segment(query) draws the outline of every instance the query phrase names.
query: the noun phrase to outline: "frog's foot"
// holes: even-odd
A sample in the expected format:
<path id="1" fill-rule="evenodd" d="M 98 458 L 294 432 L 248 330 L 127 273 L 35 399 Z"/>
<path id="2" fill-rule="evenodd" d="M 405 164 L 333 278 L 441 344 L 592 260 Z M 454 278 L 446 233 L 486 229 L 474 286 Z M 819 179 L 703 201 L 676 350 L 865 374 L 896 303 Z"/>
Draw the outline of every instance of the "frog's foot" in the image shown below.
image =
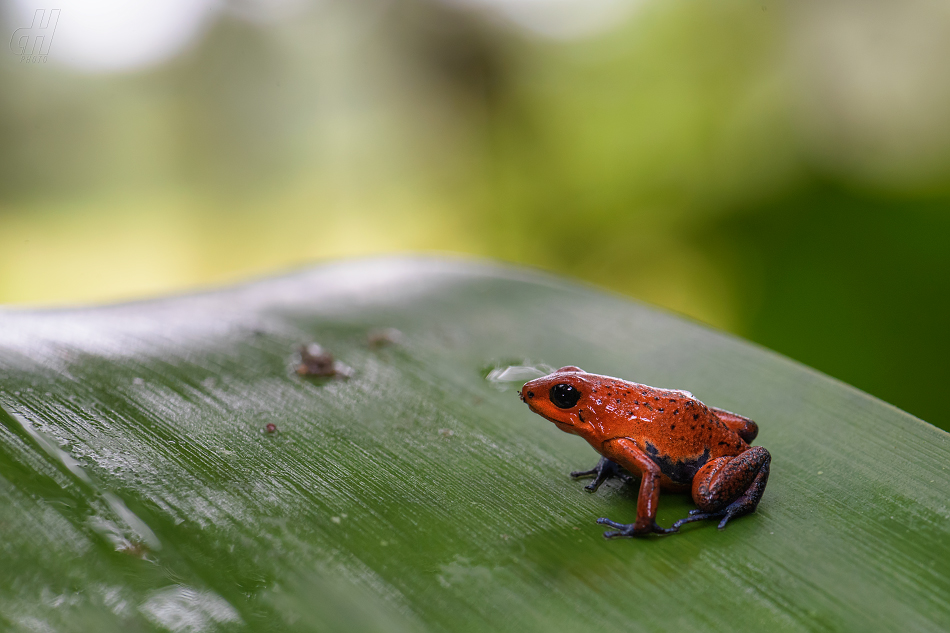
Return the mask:
<path id="1" fill-rule="evenodd" d="M 618 477 L 624 482 L 632 481 L 634 478 L 629 474 L 617 463 L 604 457 L 602 457 L 596 466 L 592 469 L 585 471 L 574 471 L 569 474 L 574 479 L 593 476 L 594 480 L 584 488 L 590 492 L 595 492 L 603 482 L 614 477 Z"/>
<path id="2" fill-rule="evenodd" d="M 679 520 L 674 523 L 672 527 L 678 530 L 683 525 L 693 522 L 721 518 L 721 520 L 718 525 L 718 529 L 723 529 L 731 519 L 745 515 L 754 511 L 757 503 L 752 501 L 748 496 L 745 495 L 722 510 L 717 512 L 705 512 L 699 509 L 691 510 L 688 517 Z"/>
<path id="3" fill-rule="evenodd" d="M 616 528 L 616 531 L 610 531 L 604 532 L 604 537 L 608 539 L 620 537 L 643 537 L 655 533 L 663 535 L 678 532 L 677 524 L 670 528 L 663 528 L 659 526 L 653 521 L 643 525 L 638 526 L 636 523 L 626 524 L 615 522 L 606 518 L 598 518 L 596 523 Z"/>

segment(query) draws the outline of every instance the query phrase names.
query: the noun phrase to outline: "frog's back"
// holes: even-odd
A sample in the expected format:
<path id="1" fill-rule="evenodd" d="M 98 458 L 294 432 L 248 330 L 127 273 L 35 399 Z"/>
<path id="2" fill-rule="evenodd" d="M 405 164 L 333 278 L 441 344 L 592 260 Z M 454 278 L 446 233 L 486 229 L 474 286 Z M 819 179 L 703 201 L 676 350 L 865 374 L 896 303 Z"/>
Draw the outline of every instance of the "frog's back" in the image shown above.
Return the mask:
<path id="1" fill-rule="evenodd" d="M 614 379 L 612 383 L 600 384 L 599 397 L 612 411 L 617 422 L 609 434 L 615 437 L 626 437 L 635 441 L 659 468 L 671 484 L 688 485 L 701 467 L 711 459 L 740 454 L 749 447 L 735 431 L 726 426 L 708 407 L 689 392 L 654 388 L 646 385 Z"/>

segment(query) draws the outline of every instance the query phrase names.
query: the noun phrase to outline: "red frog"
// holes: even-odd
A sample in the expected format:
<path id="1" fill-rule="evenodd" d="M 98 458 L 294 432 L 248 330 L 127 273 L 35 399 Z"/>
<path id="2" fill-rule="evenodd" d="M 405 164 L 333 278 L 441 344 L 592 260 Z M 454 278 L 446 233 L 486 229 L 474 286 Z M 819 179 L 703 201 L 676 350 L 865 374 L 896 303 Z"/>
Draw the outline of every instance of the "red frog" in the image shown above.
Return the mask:
<path id="1" fill-rule="evenodd" d="M 573 478 L 593 476 L 594 480 L 585 488 L 592 492 L 611 476 L 630 481 L 632 474 L 641 478 L 635 524 L 621 524 L 602 517 L 596 522 L 616 528 L 603 534 L 606 538 L 675 533 L 686 523 L 719 517 L 720 530 L 733 518 L 754 512 L 767 484 L 771 456 L 762 446 L 749 446 L 759 432 L 756 423 L 742 416 L 705 405 L 686 391 L 660 389 L 611 377 L 587 373 L 577 367 L 566 366 L 549 375 L 527 382 L 519 394 L 531 410 L 552 422 L 563 431 L 582 437 L 603 457 L 592 470 L 571 472 Z M 655 520 L 660 489 L 678 492 L 690 491 L 698 508 L 669 528 L 658 527 Z"/>

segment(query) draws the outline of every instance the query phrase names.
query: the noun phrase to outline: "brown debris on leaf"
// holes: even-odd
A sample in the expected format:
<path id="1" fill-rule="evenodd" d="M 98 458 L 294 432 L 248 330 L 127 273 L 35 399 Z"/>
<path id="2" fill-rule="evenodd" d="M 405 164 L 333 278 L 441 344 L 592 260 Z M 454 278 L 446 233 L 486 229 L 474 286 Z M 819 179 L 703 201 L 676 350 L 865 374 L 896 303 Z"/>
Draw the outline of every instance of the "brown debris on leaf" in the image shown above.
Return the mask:
<path id="1" fill-rule="evenodd" d="M 379 348 L 384 346 L 402 344 L 404 337 L 402 332 L 394 328 L 384 328 L 370 331 L 367 336 L 367 342 L 371 348 Z"/>
<path id="2" fill-rule="evenodd" d="M 120 552 L 139 559 L 146 559 L 149 552 L 148 546 L 144 543 L 137 541 L 126 540 L 116 547 L 116 551 Z"/>
<path id="3" fill-rule="evenodd" d="M 300 347 L 300 362 L 296 369 L 297 375 L 315 377 L 332 377 L 349 378 L 352 373 L 350 368 L 334 359 L 333 355 L 316 343 L 311 343 Z"/>

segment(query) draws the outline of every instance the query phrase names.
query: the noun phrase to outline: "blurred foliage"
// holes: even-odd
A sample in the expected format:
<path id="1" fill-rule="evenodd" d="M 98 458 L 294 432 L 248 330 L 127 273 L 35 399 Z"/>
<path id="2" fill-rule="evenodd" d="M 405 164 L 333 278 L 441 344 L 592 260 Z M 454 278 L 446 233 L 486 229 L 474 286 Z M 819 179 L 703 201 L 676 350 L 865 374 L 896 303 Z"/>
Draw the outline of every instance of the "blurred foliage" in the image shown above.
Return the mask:
<path id="1" fill-rule="evenodd" d="M 634 296 L 737 333 L 838 377 L 947 429 L 938 386 L 948 378 L 945 318 L 950 300 L 947 250 L 950 159 L 950 82 L 942 66 L 950 47 L 950 12 L 922 1 L 896 2 L 706 3 L 685 0 L 638 4 L 606 30 L 576 39 L 542 37 L 507 21 L 487 3 L 432 0 L 327 0 L 303 5 L 282 18 L 258 19 L 230 4 L 191 47 L 164 64 L 124 74 L 82 74 L 61 64 L 23 65 L 10 53 L 0 60 L 0 302 L 63 303 L 125 299 L 237 279 L 315 259 L 402 250 L 453 250 L 543 267 Z"/>

